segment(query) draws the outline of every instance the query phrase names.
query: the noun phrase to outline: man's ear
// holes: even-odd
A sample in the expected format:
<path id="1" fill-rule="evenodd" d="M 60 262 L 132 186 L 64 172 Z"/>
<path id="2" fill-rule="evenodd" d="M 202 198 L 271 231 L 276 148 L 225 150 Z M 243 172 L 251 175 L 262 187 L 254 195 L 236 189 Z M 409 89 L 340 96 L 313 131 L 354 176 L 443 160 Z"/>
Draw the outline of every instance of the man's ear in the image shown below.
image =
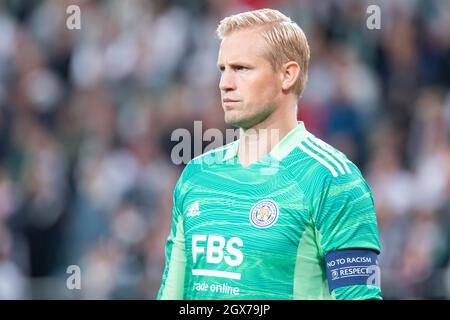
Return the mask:
<path id="1" fill-rule="evenodd" d="M 282 75 L 282 80 L 281 84 L 284 91 L 288 91 L 293 88 L 300 74 L 300 67 L 298 63 L 294 61 L 289 61 L 283 65 L 281 69 Z"/>

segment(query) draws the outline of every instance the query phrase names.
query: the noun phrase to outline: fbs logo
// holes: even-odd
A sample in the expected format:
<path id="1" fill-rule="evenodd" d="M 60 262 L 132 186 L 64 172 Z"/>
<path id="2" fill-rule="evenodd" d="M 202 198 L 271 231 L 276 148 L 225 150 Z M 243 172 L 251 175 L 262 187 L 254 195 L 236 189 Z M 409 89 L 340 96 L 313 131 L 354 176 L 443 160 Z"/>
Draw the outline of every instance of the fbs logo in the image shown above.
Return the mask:
<path id="1" fill-rule="evenodd" d="M 200 215 L 199 204 L 198 200 L 197 202 L 196 200 L 190 207 L 186 215 L 186 217 L 191 217 Z"/>
<path id="2" fill-rule="evenodd" d="M 228 266 L 239 266 L 243 260 L 243 253 L 239 248 L 243 247 L 243 240 L 237 237 L 233 237 L 227 240 L 223 237 L 218 235 L 214 235 L 194 234 L 192 238 L 192 245 L 193 263 L 197 262 L 198 255 L 204 254 L 206 248 L 206 262 L 212 264 L 220 264 L 224 260 Z"/>
<path id="3" fill-rule="evenodd" d="M 208 276 L 240 280 L 241 278 L 241 273 L 237 272 L 229 272 L 227 267 L 237 267 L 242 264 L 244 257 L 241 248 L 243 248 L 243 243 L 242 239 L 235 237 L 228 239 L 219 235 L 194 234 L 192 237 L 192 259 L 195 266 L 197 262 L 206 260 L 206 264 L 200 263 L 206 268 L 198 269 L 192 269 L 192 274 L 196 276 Z M 222 264 L 224 261 L 226 265 Z"/>

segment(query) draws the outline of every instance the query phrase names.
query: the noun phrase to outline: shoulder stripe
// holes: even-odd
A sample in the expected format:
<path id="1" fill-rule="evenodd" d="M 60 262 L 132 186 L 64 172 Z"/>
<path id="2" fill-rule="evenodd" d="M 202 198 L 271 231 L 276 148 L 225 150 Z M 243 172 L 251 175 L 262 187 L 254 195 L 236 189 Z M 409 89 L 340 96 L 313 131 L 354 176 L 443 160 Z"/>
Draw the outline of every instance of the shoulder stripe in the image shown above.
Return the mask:
<path id="1" fill-rule="evenodd" d="M 331 156 L 326 152 L 320 148 L 318 147 L 309 140 L 305 140 L 304 142 L 312 149 L 320 154 L 324 156 L 332 163 L 336 166 L 341 174 L 345 174 L 345 172 L 340 164 Z"/>
<path id="2" fill-rule="evenodd" d="M 350 168 L 346 162 L 350 162 L 342 156 L 339 152 L 335 150 L 330 146 L 325 143 L 319 139 L 318 139 L 314 137 L 313 138 L 309 138 L 311 141 L 323 149 L 327 151 L 337 159 L 344 167 L 347 172 L 347 173 L 351 174 L 352 172 Z"/>
<path id="3" fill-rule="evenodd" d="M 334 168 L 326 161 L 308 149 L 301 143 L 298 145 L 300 149 L 315 159 L 323 165 L 331 172 L 334 177 L 337 177 L 338 175 L 338 174 Z"/>

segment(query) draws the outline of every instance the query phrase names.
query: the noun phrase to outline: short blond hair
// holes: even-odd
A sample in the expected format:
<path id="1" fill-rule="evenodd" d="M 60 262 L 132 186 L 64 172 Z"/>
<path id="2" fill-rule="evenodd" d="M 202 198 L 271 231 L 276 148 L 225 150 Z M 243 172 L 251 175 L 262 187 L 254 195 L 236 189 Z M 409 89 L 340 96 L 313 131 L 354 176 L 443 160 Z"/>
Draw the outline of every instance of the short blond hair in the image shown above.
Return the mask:
<path id="1" fill-rule="evenodd" d="M 307 79 L 307 74 L 310 57 L 310 49 L 305 35 L 301 28 L 288 17 L 277 10 L 271 9 L 261 9 L 259 10 L 245 12 L 230 16 L 223 19 L 218 26 L 216 32 L 218 37 L 222 39 L 235 31 L 253 28 L 261 28 L 261 35 L 269 45 L 268 58 L 275 70 L 279 70 L 280 66 L 289 61 L 294 61 L 298 63 L 300 67 L 300 73 L 294 88 L 294 92 L 300 97 L 303 92 Z"/>

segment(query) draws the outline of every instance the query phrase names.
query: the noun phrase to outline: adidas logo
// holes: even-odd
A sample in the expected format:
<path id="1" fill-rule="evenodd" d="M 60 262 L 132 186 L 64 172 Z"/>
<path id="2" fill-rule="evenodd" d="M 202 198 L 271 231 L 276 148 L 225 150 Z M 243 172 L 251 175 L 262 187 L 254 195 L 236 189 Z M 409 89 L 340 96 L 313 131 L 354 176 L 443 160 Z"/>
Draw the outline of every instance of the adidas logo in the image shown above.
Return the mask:
<path id="1" fill-rule="evenodd" d="M 191 206 L 188 211 L 186 215 L 186 217 L 191 217 L 200 215 L 199 204 L 198 200 L 197 202 L 196 200 Z"/>

